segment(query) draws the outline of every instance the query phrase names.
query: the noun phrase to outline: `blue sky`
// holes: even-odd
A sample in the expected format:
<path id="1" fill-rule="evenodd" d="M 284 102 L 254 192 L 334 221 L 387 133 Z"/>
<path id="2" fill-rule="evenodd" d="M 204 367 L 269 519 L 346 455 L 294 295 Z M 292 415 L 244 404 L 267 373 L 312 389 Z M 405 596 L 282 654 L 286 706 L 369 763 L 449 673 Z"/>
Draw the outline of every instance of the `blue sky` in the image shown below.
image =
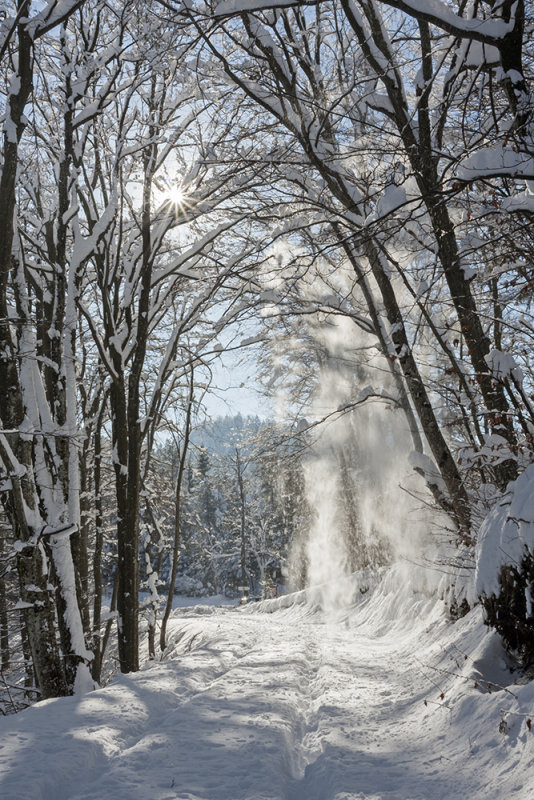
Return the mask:
<path id="1" fill-rule="evenodd" d="M 257 377 L 254 353 L 250 351 L 250 358 L 244 358 L 242 350 L 239 354 L 233 353 L 222 353 L 220 360 L 212 364 L 213 376 L 213 385 L 204 400 L 208 415 L 213 418 L 240 413 L 244 416 L 251 415 L 266 418 L 273 414 L 273 405 L 271 401 L 260 393 L 261 387 Z"/>

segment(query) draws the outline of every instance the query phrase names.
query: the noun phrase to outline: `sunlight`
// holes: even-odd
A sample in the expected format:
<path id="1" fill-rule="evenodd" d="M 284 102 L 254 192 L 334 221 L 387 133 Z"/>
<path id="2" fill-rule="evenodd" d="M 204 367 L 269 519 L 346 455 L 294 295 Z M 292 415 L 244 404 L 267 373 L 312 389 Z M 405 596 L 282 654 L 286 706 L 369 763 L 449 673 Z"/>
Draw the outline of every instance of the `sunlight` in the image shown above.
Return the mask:
<path id="1" fill-rule="evenodd" d="M 162 207 L 169 211 L 169 206 L 175 216 L 178 212 L 180 215 L 190 207 L 191 194 L 190 187 L 186 185 L 180 175 L 175 175 L 174 179 L 163 175 L 154 180 L 154 184 L 155 194 L 154 199 L 157 205 Z"/>
<path id="2" fill-rule="evenodd" d="M 165 192 L 165 199 L 173 205 L 178 206 L 183 206 L 186 198 L 186 194 L 183 188 L 179 185 L 174 185 L 168 187 Z"/>

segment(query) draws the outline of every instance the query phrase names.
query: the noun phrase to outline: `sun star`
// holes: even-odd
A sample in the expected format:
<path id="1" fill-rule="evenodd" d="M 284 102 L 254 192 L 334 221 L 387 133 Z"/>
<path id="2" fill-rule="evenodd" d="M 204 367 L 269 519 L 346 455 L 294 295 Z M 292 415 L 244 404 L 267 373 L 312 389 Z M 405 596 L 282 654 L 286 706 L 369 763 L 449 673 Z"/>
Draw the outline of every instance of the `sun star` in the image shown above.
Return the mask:
<path id="1" fill-rule="evenodd" d="M 166 199 L 172 204 L 176 206 L 183 206 L 185 199 L 185 193 L 182 187 L 175 185 L 176 186 L 169 187 L 166 192 Z"/>

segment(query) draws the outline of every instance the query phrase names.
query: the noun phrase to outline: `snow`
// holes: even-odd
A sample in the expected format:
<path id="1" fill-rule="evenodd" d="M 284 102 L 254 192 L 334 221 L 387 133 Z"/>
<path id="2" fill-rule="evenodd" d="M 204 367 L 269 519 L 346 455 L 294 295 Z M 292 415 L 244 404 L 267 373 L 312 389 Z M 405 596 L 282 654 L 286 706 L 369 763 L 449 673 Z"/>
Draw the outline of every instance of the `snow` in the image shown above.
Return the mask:
<path id="1" fill-rule="evenodd" d="M 379 218 L 387 216 L 402 206 L 406 203 L 406 193 L 403 187 L 393 185 L 389 185 L 386 189 L 383 195 L 378 202 L 377 213 Z"/>
<path id="2" fill-rule="evenodd" d="M 521 178 L 534 178 L 534 159 L 528 153 L 518 152 L 505 145 L 498 144 L 494 146 L 482 148 L 469 156 L 458 165 L 455 176 L 462 180 L 471 181 L 492 176 L 509 176 Z"/>
<path id="3" fill-rule="evenodd" d="M 494 19 L 483 20 L 477 19 L 467 19 L 457 16 L 449 6 L 441 0 L 397 0 L 395 6 L 401 10 L 418 17 L 426 19 L 452 33 L 480 40 L 488 40 L 492 43 L 503 38 L 513 30 L 515 19 L 512 11 L 511 19 L 507 24 L 504 20 Z"/>
<path id="4" fill-rule="evenodd" d="M 31 36 L 35 38 L 44 32 L 54 28 L 70 15 L 80 5 L 78 0 L 50 0 L 38 13 L 31 17 L 27 25 L 28 30 Z"/>
<path id="5" fill-rule="evenodd" d="M 498 48 L 465 38 L 460 44 L 458 50 L 458 58 L 464 68 L 479 68 L 483 65 L 486 69 L 490 67 L 496 68 L 500 63 L 500 54 Z"/>
<path id="6" fill-rule="evenodd" d="M 18 600 L 13 607 L 15 611 L 16 610 L 22 610 L 26 608 L 33 608 L 35 604 L 31 603 L 28 603 L 21 600 Z"/>
<path id="7" fill-rule="evenodd" d="M 501 205 L 502 209 L 510 213 L 519 212 L 534 213 L 534 193 L 527 188 L 524 192 L 518 192 L 515 196 L 503 198 Z M 532 181 L 527 181 L 527 183 L 532 183 Z"/>
<path id="8" fill-rule="evenodd" d="M 508 564 L 519 565 L 527 549 L 534 554 L 534 463 L 522 473 L 517 480 L 509 484 L 507 492 L 488 514 L 481 527 L 477 544 L 476 569 L 473 594 L 477 596 L 499 594 L 498 577 L 502 566 Z"/>
<path id="9" fill-rule="evenodd" d="M 365 574 L 346 579 L 336 587 L 337 606 L 327 602 L 334 595 L 325 587 L 242 608 L 205 606 L 177 609 L 170 622 L 169 646 L 163 660 L 149 663 L 139 673 L 121 676 L 107 687 L 82 696 L 45 701 L 15 716 L 0 718 L 0 796 L 5 800 L 385 800 L 485 800 L 510 796 L 528 800 L 534 776 L 534 736 L 527 723 L 534 708 L 534 685 L 506 685 L 512 682 L 498 637 L 483 626 L 479 608 L 453 625 L 447 620 L 435 573 L 400 564 L 375 577 Z"/>
<path id="10" fill-rule="evenodd" d="M 413 469 L 417 471 L 424 476 L 425 480 L 430 486 L 434 486 L 446 496 L 448 494 L 446 485 L 437 466 L 432 459 L 428 456 L 413 450 L 409 455 L 409 462 Z"/>
<path id="11" fill-rule="evenodd" d="M 506 461 L 513 457 L 508 440 L 504 437 L 494 433 L 495 434 L 484 435 L 484 443 L 476 448 L 472 447 L 463 447 L 458 450 L 458 454 L 460 463 L 475 463 L 498 464 Z"/>
<path id="12" fill-rule="evenodd" d="M 496 349 L 492 349 L 489 354 L 484 357 L 493 377 L 500 381 L 512 377 L 518 384 L 522 384 L 523 380 L 523 375 L 514 358 L 510 353 L 505 353 Z"/>

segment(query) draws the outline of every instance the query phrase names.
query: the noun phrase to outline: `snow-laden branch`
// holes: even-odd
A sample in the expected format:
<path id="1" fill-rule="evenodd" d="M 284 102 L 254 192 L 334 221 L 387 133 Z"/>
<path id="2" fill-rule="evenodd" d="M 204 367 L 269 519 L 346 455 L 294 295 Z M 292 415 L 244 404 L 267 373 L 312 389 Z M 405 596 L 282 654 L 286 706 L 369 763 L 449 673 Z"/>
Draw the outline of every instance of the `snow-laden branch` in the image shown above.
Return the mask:
<path id="1" fill-rule="evenodd" d="M 34 16 L 26 23 L 28 31 L 32 38 L 35 39 L 43 35 L 63 23 L 85 3 L 85 0 L 49 0 L 45 8 Z"/>
<path id="2" fill-rule="evenodd" d="M 454 178 L 462 182 L 471 182 L 479 180 L 494 178 L 511 177 L 521 180 L 534 180 L 534 157 L 524 152 L 516 152 L 513 148 L 499 144 L 494 146 L 485 147 L 471 154 L 459 163 L 455 171 Z"/>
<path id="3" fill-rule="evenodd" d="M 424 20 L 459 38 L 468 38 L 489 44 L 501 41 L 515 29 L 516 17 L 513 12 L 508 22 L 502 19 L 466 19 L 457 15 L 448 5 L 440 0 L 383 0 L 384 3 L 420 20 Z M 213 16 L 218 18 L 247 13 L 280 9 L 287 9 L 307 5 L 320 5 L 322 0 L 253 0 L 221 0 L 216 6 Z M 188 9 L 192 6 L 191 2 L 183 3 L 183 7 Z M 355 8 L 354 0 L 351 0 L 350 5 Z M 518 4 L 514 3 L 514 12 Z"/>
<path id="4" fill-rule="evenodd" d="M 513 12 L 508 22 L 502 19 L 466 19 L 457 15 L 448 5 L 440 0 L 383 0 L 384 3 L 418 19 L 426 21 L 459 38 L 467 38 L 490 44 L 498 43 L 515 30 L 516 16 Z M 514 13 L 518 6 L 518 3 L 514 3 Z"/>
<path id="5" fill-rule="evenodd" d="M 385 4 L 418 19 L 424 20 L 459 38 L 468 38 L 489 44 L 501 41 L 514 30 L 516 23 L 515 13 L 511 15 L 509 23 L 502 19 L 466 19 L 459 16 L 445 3 L 440 0 L 382 0 Z M 223 0 L 216 5 L 214 17 L 224 17 L 251 12 L 293 8 L 304 5 L 319 5 L 321 0 L 310 0 L 302 2 L 294 0 Z M 191 3 L 183 3 L 184 7 L 190 7 Z M 353 0 L 349 5 L 354 6 Z"/>

